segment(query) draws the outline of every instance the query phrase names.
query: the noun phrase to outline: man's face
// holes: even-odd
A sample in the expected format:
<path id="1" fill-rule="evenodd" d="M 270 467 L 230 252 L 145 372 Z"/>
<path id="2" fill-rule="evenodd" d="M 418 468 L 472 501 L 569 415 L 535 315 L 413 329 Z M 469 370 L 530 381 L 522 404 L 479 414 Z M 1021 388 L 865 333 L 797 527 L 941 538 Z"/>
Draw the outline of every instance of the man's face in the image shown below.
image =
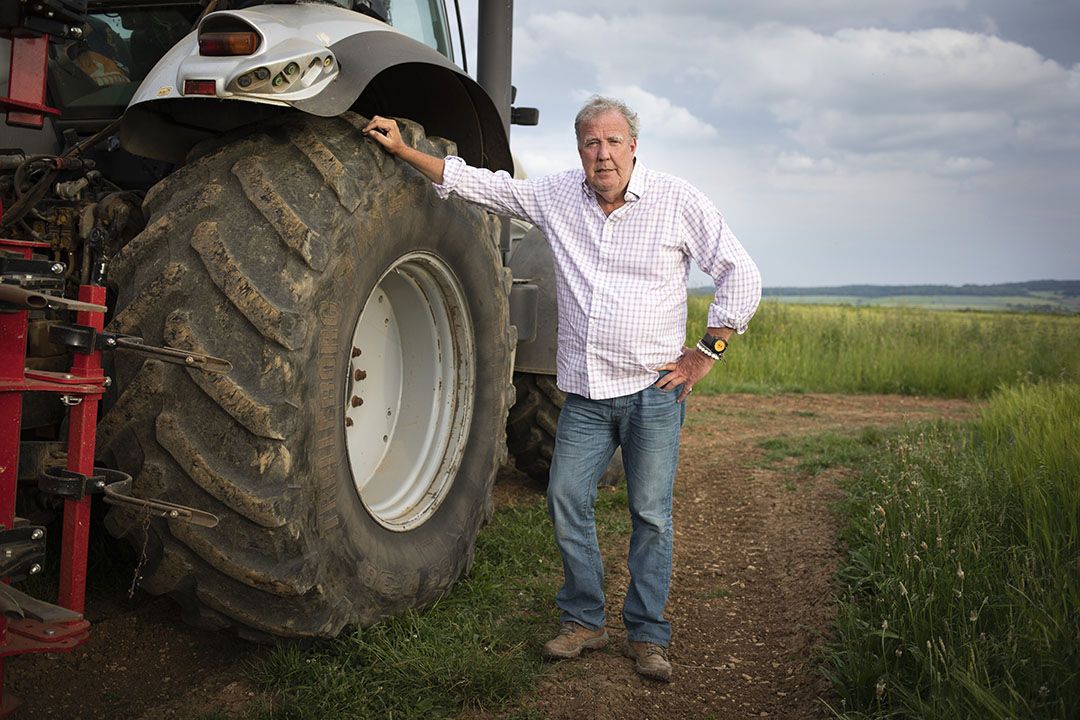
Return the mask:
<path id="1" fill-rule="evenodd" d="M 588 184 L 601 196 L 609 195 L 626 187 L 632 172 L 637 139 L 631 139 L 628 123 L 620 112 L 612 110 L 582 124 L 578 140 L 578 149 Z"/>

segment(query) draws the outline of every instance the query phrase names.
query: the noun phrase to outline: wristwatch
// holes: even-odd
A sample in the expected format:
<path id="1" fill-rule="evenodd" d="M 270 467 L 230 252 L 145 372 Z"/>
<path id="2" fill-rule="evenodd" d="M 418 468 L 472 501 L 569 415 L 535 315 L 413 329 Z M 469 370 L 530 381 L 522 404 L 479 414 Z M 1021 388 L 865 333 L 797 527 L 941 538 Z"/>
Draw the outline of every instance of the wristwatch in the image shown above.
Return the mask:
<path id="1" fill-rule="evenodd" d="M 722 360 L 725 351 L 727 347 L 727 341 L 722 338 L 706 333 L 703 337 L 697 344 L 697 349 L 708 356 L 715 360 Z"/>

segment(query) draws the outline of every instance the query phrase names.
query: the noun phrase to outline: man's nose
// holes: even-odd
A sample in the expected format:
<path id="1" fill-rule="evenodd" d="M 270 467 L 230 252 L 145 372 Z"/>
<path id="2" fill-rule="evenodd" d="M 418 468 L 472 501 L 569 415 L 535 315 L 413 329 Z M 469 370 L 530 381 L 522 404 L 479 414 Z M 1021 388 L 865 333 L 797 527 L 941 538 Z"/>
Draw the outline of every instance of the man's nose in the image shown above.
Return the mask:
<path id="1" fill-rule="evenodd" d="M 610 155 L 609 148 L 606 143 L 600 143 L 598 146 L 598 152 L 597 154 L 599 159 L 607 159 Z"/>

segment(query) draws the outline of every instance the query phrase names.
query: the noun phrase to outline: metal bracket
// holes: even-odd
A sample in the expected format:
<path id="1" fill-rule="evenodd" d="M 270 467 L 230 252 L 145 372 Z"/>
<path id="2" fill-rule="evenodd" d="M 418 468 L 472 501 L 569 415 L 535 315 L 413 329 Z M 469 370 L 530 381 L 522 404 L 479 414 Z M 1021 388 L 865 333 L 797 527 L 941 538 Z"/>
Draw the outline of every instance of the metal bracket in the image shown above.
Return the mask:
<path id="1" fill-rule="evenodd" d="M 5 576 L 17 580 L 39 573 L 42 569 L 46 552 L 46 528 L 39 526 L 23 525 L 15 528 L 0 530 L 0 577 Z"/>
<path id="2" fill-rule="evenodd" d="M 109 483 L 132 479 L 126 473 L 106 468 L 94 468 L 94 475 L 87 475 L 61 467 L 50 467 L 45 469 L 43 475 L 39 480 L 39 488 L 42 492 L 76 500 L 80 500 L 90 494 L 102 494 Z"/>
<path id="3" fill-rule="evenodd" d="M 105 494 L 105 502 L 114 505 L 141 508 L 154 515 L 165 518 L 179 520 L 205 527 L 214 527 L 219 523 L 219 518 L 211 513 L 181 505 L 158 500 L 146 499 L 130 496 L 132 480 L 130 476 L 124 480 L 106 485 L 104 490 Z"/>
<path id="4" fill-rule="evenodd" d="M 167 347 L 145 345 L 142 339 L 136 336 L 99 331 L 90 326 L 72 325 L 54 325 L 49 328 L 50 341 L 86 353 L 96 350 L 125 350 L 151 356 L 163 361 L 213 373 L 228 373 L 232 368 L 231 363 L 224 359 L 197 352 Z"/>
<path id="5" fill-rule="evenodd" d="M 25 288 L 30 287 L 37 289 L 61 289 L 63 285 L 63 275 L 67 268 L 66 263 L 45 259 L 27 259 L 9 256 L 0 256 L 0 277 L 3 277 L 5 282 L 9 282 Z"/>

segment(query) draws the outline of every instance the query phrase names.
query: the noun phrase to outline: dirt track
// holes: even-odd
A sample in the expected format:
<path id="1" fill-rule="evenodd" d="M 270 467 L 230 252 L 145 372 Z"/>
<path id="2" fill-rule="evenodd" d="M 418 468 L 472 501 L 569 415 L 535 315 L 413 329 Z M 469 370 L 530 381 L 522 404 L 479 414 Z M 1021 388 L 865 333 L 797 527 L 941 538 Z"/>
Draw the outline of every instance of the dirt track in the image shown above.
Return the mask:
<path id="1" fill-rule="evenodd" d="M 754 396 L 694 397 L 685 430 L 675 497 L 676 546 L 675 571 L 668 614 L 675 632 L 670 655 L 676 674 L 668 686 L 640 680 L 618 650 L 624 634 L 617 621 L 627 574 L 623 562 L 608 562 L 609 622 L 616 642 L 609 649 L 555 666 L 526 706 L 549 718 L 825 718 L 828 687 L 811 659 L 831 616 L 832 578 L 840 553 L 829 503 L 836 496 L 835 473 L 800 478 L 781 468 L 763 466 L 757 443 L 764 439 L 938 418 L 962 418 L 971 413 L 967 402 L 884 396 Z M 127 599 L 122 594 L 90 598 L 89 617 L 96 622 L 89 644 L 69 656 L 16 658 L 7 662 L 7 689 L 30 700 L 18 718 L 188 717 L 212 710 L 226 713 L 249 704 L 253 693 L 243 680 L 243 667 L 262 650 L 224 634 L 197 631 L 180 624 L 168 600 Z M 623 558 L 626 548 L 609 548 Z"/>

